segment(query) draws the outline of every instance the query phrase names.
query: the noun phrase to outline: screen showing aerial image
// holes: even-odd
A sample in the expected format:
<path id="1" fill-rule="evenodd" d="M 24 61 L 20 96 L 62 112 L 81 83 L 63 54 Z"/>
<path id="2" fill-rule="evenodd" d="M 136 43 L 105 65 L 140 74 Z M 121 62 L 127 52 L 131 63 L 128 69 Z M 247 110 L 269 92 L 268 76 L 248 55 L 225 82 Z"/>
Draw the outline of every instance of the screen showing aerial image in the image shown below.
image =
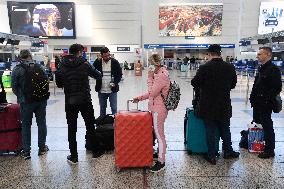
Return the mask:
<path id="1" fill-rule="evenodd" d="M 49 3 L 15 2 L 8 2 L 8 9 L 10 20 L 10 26 L 13 34 L 27 35 L 35 37 L 40 36 L 55 38 L 71 38 L 75 37 L 75 32 L 74 7 L 74 3 Z"/>
<path id="2" fill-rule="evenodd" d="M 200 4 L 178 5 L 165 5 L 159 6 L 159 35 L 162 36 L 220 36 L 222 31 L 222 19 L 223 5 L 218 3 L 219 4 Z"/>

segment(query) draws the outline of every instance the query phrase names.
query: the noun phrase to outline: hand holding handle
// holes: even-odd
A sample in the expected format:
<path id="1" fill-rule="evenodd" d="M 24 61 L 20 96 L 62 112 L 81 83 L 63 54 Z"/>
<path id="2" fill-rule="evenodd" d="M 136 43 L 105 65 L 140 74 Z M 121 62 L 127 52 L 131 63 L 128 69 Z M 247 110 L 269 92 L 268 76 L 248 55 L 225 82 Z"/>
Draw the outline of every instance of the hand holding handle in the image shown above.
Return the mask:
<path id="1" fill-rule="evenodd" d="M 133 99 L 129 99 L 131 100 L 127 100 L 127 111 L 130 111 L 129 106 L 130 108 L 130 102 L 135 103 L 137 104 L 137 108 L 134 110 L 138 110 L 138 102 L 134 102 L 136 101 Z"/>

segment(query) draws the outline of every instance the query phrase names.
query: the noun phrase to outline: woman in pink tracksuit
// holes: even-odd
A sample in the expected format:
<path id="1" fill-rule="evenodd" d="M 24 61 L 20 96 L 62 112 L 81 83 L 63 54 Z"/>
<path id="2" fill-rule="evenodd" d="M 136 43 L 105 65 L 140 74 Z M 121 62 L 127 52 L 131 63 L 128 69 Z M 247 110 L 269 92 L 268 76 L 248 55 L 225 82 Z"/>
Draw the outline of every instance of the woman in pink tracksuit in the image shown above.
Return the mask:
<path id="1" fill-rule="evenodd" d="M 133 102 L 138 102 L 144 100 L 149 99 L 148 108 L 152 113 L 153 119 L 153 124 L 155 133 L 158 143 L 158 160 L 155 165 L 151 167 L 150 172 L 158 172 L 164 169 L 165 165 L 166 143 L 164 131 L 164 123 L 166 118 L 168 114 L 168 110 L 166 108 L 162 97 L 161 92 L 165 98 L 167 97 L 170 85 L 170 81 L 168 71 L 161 64 L 162 59 L 160 55 L 154 54 L 149 59 L 151 66 L 149 66 L 148 79 L 147 81 L 148 85 L 148 92 L 141 96 L 133 98 Z"/>

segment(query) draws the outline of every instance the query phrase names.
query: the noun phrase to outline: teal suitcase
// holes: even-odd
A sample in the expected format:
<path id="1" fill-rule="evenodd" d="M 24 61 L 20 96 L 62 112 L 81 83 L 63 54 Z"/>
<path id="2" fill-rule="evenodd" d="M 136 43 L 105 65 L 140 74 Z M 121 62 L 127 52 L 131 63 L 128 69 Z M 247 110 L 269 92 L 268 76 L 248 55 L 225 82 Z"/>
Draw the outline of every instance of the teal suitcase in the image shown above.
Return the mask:
<path id="1" fill-rule="evenodd" d="M 198 118 L 194 115 L 194 110 L 191 108 L 187 108 L 186 111 L 184 122 L 184 142 L 186 146 L 186 150 L 187 150 L 189 154 L 204 154 L 208 152 L 208 149 L 206 139 L 206 134 L 204 122 L 202 119 Z M 219 147 L 220 135 L 218 130 L 216 130 L 216 143 L 215 141 L 216 147 L 216 152 L 220 151 L 219 150 Z"/>

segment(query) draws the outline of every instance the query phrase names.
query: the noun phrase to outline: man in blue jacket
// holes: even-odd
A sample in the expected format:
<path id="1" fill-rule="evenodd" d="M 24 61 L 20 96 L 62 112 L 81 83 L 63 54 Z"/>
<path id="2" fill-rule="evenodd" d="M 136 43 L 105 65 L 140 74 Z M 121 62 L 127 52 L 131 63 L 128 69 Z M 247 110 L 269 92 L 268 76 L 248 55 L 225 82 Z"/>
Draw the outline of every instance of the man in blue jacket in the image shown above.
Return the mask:
<path id="1" fill-rule="evenodd" d="M 102 78 L 97 80 L 96 84 L 95 89 L 98 93 L 99 102 L 100 106 L 100 116 L 106 116 L 107 100 L 109 98 L 112 114 L 115 114 L 117 111 L 117 93 L 119 90 L 119 82 L 121 81 L 122 75 L 122 70 L 118 61 L 110 56 L 110 52 L 108 48 L 106 47 L 105 47 L 101 49 L 101 59 L 97 61 L 94 63 L 94 67 L 102 73 Z"/>

